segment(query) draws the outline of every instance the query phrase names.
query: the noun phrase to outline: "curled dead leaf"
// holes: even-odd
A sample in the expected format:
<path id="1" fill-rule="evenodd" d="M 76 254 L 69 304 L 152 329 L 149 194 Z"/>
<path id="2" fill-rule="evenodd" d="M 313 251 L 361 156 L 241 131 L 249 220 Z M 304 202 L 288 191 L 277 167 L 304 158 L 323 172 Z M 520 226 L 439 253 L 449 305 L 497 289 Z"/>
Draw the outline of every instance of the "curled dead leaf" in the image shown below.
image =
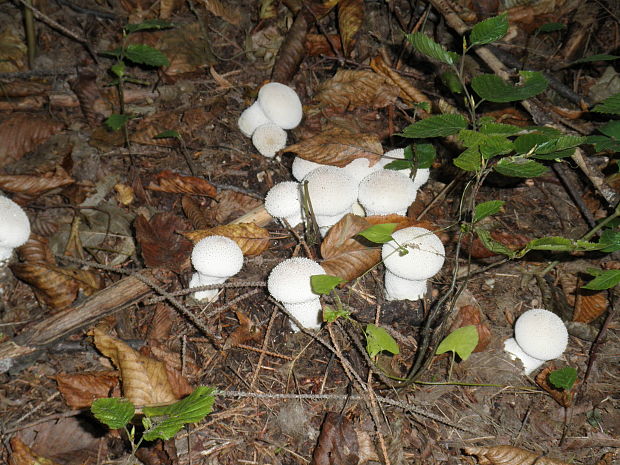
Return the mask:
<path id="1" fill-rule="evenodd" d="M 216 16 L 233 25 L 238 26 L 241 20 L 241 15 L 239 10 L 232 7 L 230 3 L 225 4 L 218 0 L 202 0 L 207 10 Z"/>
<path id="2" fill-rule="evenodd" d="M 54 376 L 58 385 L 58 389 L 68 406 L 73 409 L 78 409 L 90 407 L 93 401 L 98 398 L 110 397 L 112 389 L 119 383 L 119 373 L 115 371 L 102 371 L 98 372 L 78 373 L 65 374 L 64 373 Z"/>
<path id="3" fill-rule="evenodd" d="M 32 232 L 27 242 L 17 249 L 18 255 L 21 261 L 32 263 L 44 263 L 55 264 L 55 259 L 49 247 L 47 238 L 33 233 Z"/>
<path id="4" fill-rule="evenodd" d="M 575 305 L 573 315 L 573 322 L 589 323 L 593 321 L 601 315 L 608 309 L 609 303 L 607 291 L 592 291 L 582 288 L 578 288 L 576 291 Z"/>
<path id="5" fill-rule="evenodd" d="M 343 49 L 345 56 L 350 56 L 355 44 L 355 39 L 363 23 L 365 14 L 364 5 L 363 0 L 340 0 L 338 3 L 338 24 L 342 42 Z"/>
<path id="6" fill-rule="evenodd" d="M 19 436 L 14 436 L 10 441 L 11 448 L 12 452 L 9 458 L 9 465 L 57 465 L 57 463 L 50 459 L 41 456 L 37 454 L 26 445 Z"/>
<path id="7" fill-rule="evenodd" d="M 314 34 L 310 33 L 306 35 L 304 47 L 308 56 L 317 56 L 325 54 L 330 55 L 334 53 L 334 47 L 337 53 L 342 53 L 342 47 L 339 34 L 327 34 L 327 36 L 323 34 Z"/>
<path id="8" fill-rule="evenodd" d="M 116 191 L 116 196 L 117 200 L 121 205 L 125 206 L 129 206 L 135 200 L 135 196 L 134 191 L 132 187 L 121 183 L 119 183 L 114 186 L 114 190 Z"/>
<path id="9" fill-rule="evenodd" d="M 371 166 L 378 162 L 383 154 L 383 149 L 378 136 L 374 134 L 366 134 L 352 133 L 339 128 L 332 128 L 322 133 L 285 148 L 284 152 L 292 152 L 304 159 L 317 163 L 342 167 L 358 158 L 367 158 Z"/>
<path id="10" fill-rule="evenodd" d="M 292 25 L 288 31 L 279 49 L 273 68 L 271 77 L 272 81 L 285 83 L 289 81 L 296 72 L 305 55 L 305 38 L 309 29 L 315 22 L 314 18 L 304 7 L 297 15 Z"/>
<path id="11" fill-rule="evenodd" d="M 63 130 L 65 126 L 64 123 L 37 115 L 25 113 L 13 113 L 6 119 L 0 123 L 0 154 L 0 166 L 3 166 L 13 161 L 17 160 L 53 135 Z"/>
<path id="12" fill-rule="evenodd" d="M 168 169 L 159 173 L 156 177 L 155 181 L 150 183 L 146 189 L 163 192 L 198 195 L 211 197 L 215 197 L 217 193 L 216 188 L 204 179 L 192 176 L 185 176 L 174 173 Z"/>
<path id="13" fill-rule="evenodd" d="M 143 258 L 146 265 L 153 268 L 165 268 L 179 273 L 190 268 L 189 258 L 192 250 L 192 244 L 176 232 L 188 228 L 186 221 L 172 213 L 166 212 L 154 214 L 148 221 L 143 215 L 139 215 L 133 224 L 136 230 L 136 238 L 140 246 Z"/>
<path id="14" fill-rule="evenodd" d="M 103 278 L 100 274 L 93 270 L 88 270 L 57 267 L 57 271 L 62 274 L 71 278 L 76 281 L 79 287 L 86 296 L 92 295 L 106 286 Z"/>
<path id="15" fill-rule="evenodd" d="M 35 294 L 39 300 L 54 310 L 60 310 L 70 305 L 76 298 L 79 288 L 78 283 L 73 279 L 63 274 L 57 266 L 51 264 L 39 263 L 16 263 L 9 266 L 17 278 L 25 282 L 34 288 Z"/>
<path id="16" fill-rule="evenodd" d="M 97 110 L 97 101 L 101 99 L 102 95 L 97 83 L 97 74 L 93 68 L 79 68 L 77 78 L 71 84 L 71 88 L 77 97 L 83 114 L 89 126 L 94 126 L 101 122 L 102 116 Z"/>
<path id="17" fill-rule="evenodd" d="M 220 225 L 212 228 L 182 233 L 186 237 L 191 240 L 194 244 L 206 237 L 217 235 L 224 236 L 234 240 L 240 247 L 244 255 L 249 256 L 261 254 L 268 249 L 270 241 L 270 235 L 268 230 L 253 223 L 237 223 L 239 224 Z"/>
<path id="18" fill-rule="evenodd" d="M 380 55 L 378 55 L 372 59 L 370 64 L 372 69 L 377 73 L 385 77 L 389 82 L 400 90 L 399 94 L 401 99 L 407 102 L 419 103 L 424 102 L 431 104 L 431 100 L 422 92 L 388 65 Z M 417 110 L 421 114 L 427 114 L 422 110 Z"/>
<path id="19" fill-rule="evenodd" d="M 190 196 L 185 195 L 187 196 L 183 196 L 181 204 L 183 211 L 195 229 L 205 229 L 210 226 L 208 221 L 203 212 L 204 206 L 196 200 Z"/>
<path id="20" fill-rule="evenodd" d="M 263 333 L 260 328 L 257 328 L 251 318 L 241 311 L 235 311 L 240 324 L 240 326 L 235 329 L 226 340 L 224 344 L 224 350 L 241 344 L 245 344 L 252 341 L 259 342 L 263 340 Z"/>
<path id="21" fill-rule="evenodd" d="M 473 455 L 477 456 L 480 465 L 568 465 L 568 463 L 542 456 L 517 447 L 502 445 L 504 446 L 484 447 L 468 447 L 464 448 L 464 452 L 469 455 Z"/>
<path id="22" fill-rule="evenodd" d="M 215 205 L 205 211 L 208 216 L 208 219 L 212 219 L 212 223 L 219 224 L 226 223 L 243 215 L 262 205 L 262 201 L 253 197 L 237 192 L 230 190 L 223 190 L 217 194 L 215 201 Z"/>
<path id="23" fill-rule="evenodd" d="M 57 166 L 53 172 L 49 172 L 42 175 L 0 175 L 0 189 L 5 191 L 14 193 L 13 200 L 20 205 L 24 205 L 43 194 L 57 188 L 72 184 L 76 181 L 61 167 Z"/>

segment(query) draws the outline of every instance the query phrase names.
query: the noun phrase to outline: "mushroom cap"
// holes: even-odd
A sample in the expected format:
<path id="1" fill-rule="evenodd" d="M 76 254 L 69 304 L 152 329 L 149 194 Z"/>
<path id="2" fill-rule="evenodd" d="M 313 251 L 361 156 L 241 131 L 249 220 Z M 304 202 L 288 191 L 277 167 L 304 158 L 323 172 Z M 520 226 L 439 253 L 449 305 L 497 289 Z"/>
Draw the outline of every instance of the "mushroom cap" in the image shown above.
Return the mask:
<path id="1" fill-rule="evenodd" d="M 301 222 L 301 217 L 302 213 L 300 195 L 299 191 L 300 187 L 299 183 L 291 181 L 287 181 L 276 184 L 270 189 L 265 198 L 264 205 L 267 212 L 273 217 L 281 219 L 286 218 L 292 228 Z M 293 224 L 288 218 L 299 218 L 297 223 Z"/>
<path id="2" fill-rule="evenodd" d="M 274 157 L 276 153 L 286 146 L 287 135 L 285 130 L 273 123 L 269 123 L 258 126 L 252 135 L 252 142 L 256 149 L 264 156 L 270 158 Z"/>
<path id="3" fill-rule="evenodd" d="M 310 199 L 315 214 L 323 216 L 333 216 L 350 210 L 351 207 L 357 198 L 357 185 L 354 180 L 343 171 L 343 169 L 333 166 L 321 166 L 308 174 L 303 180 L 308 182 L 307 186 Z"/>
<path id="4" fill-rule="evenodd" d="M 545 361 L 530 356 L 523 351 L 514 338 L 510 338 L 504 341 L 504 350 L 509 354 L 511 359 L 518 358 L 521 362 L 523 366 L 523 374 L 528 375 L 535 370 L 541 366 Z"/>
<path id="5" fill-rule="evenodd" d="M 405 158 L 404 153 L 405 148 L 398 148 L 385 152 L 381 158 L 377 163 L 382 169 L 388 164 L 396 160 L 401 160 Z"/>
<path id="6" fill-rule="evenodd" d="M 292 166 L 292 174 L 294 178 L 298 181 L 302 181 L 309 173 L 315 169 L 324 165 L 304 159 L 298 156 L 296 156 L 293 161 Z"/>
<path id="7" fill-rule="evenodd" d="M 303 116 L 303 111 L 301 102 L 295 90 L 290 87 L 280 83 L 272 82 L 264 85 L 259 91 L 257 100 L 267 118 L 283 129 L 292 129 L 299 125 Z"/>
<path id="8" fill-rule="evenodd" d="M 31 231 L 28 217 L 24 211 L 17 203 L 6 197 L 0 197 L 0 247 L 7 250 L 8 256 L 2 256 L 0 259 L 4 260 L 9 258 L 13 249 L 22 245 L 28 240 Z"/>
<path id="9" fill-rule="evenodd" d="M 358 197 L 359 201 L 364 207 L 369 215 L 374 214 L 382 215 L 399 212 L 407 209 L 416 198 L 417 191 L 412 180 L 406 175 L 398 171 L 381 169 L 370 174 L 363 179 L 359 185 L 359 192 Z"/>
<path id="10" fill-rule="evenodd" d="M 295 304 L 312 300 L 319 299 L 319 295 L 312 292 L 310 280 L 310 276 L 325 274 L 325 271 L 322 266 L 312 260 L 302 257 L 295 257 L 283 261 L 274 267 L 269 275 L 267 284 L 268 290 L 272 297 L 281 302 Z"/>
<path id="11" fill-rule="evenodd" d="M 370 165 L 370 161 L 366 158 L 361 157 L 353 160 L 343 167 L 343 170 L 350 176 L 359 184 L 365 177 L 371 173 L 382 169 L 378 162 L 371 166 Z"/>
<path id="12" fill-rule="evenodd" d="M 425 280 L 435 275 L 441 268 L 445 259 L 445 249 L 440 239 L 433 233 L 425 228 L 415 227 L 410 227 L 396 231 L 392 235 L 395 241 L 391 241 L 382 245 L 382 259 L 385 266 L 390 272 L 401 278 L 415 280 Z M 398 244 L 406 248 L 408 253 L 401 256 L 398 251 Z"/>
<path id="13" fill-rule="evenodd" d="M 191 261 L 196 271 L 204 275 L 221 278 L 231 277 L 239 272 L 243 265 L 243 254 L 240 248 L 235 241 L 227 237 L 223 236 L 213 235 L 202 239 L 195 244 L 191 256 Z"/>
<path id="14" fill-rule="evenodd" d="M 560 317 L 550 311 L 543 309 L 532 309 L 523 313 L 517 320 L 515 324 L 515 339 L 517 343 L 526 354 L 532 357 L 542 360 L 551 360 L 560 357 L 564 352 L 568 343 L 568 333 L 565 325 Z"/>
<path id="15" fill-rule="evenodd" d="M 247 137 L 251 137 L 256 129 L 260 126 L 271 122 L 264 112 L 259 104 L 256 102 L 242 112 L 238 120 L 238 126 L 242 133 Z"/>

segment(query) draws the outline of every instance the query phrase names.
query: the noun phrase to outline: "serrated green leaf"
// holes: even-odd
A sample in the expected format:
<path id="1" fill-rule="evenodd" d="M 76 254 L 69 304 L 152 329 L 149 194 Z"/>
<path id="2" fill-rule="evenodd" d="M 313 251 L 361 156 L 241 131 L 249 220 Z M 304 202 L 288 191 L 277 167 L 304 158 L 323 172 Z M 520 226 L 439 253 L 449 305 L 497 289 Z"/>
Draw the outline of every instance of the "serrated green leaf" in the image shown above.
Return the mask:
<path id="1" fill-rule="evenodd" d="M 381 352 L 386 351 L 395 355 L 400 352 L 398 344 L 386 330 L 373 324 L 367 324 L 365 331 L 366 339 L 367 343 L 366 348 L 368 354 L 372 359 Z"/>
<path id="2" fill-rule="evenodd" d="M 537 133 L 529 133 L 520 135 L 514 140 L 514 144 L 515 150 L 518 154 L 525 154 L 531 151 L 535 147 L 548 141 L 551 139 L 551 136 L 543 134 Z"/>
<path id="3" fill-rule="evenodd" d="M 152 421 L 152 426 L 144 432 L 143 436 L 145 440 L 151 441 L 159 438 L 165 440 L 172 438 L 185 424 L 200 422 L 207 415 L 211 412 L 214 401 L 213 388 L 204 386 L 199 386 L 187 397 L 171 405 L 158 407 L 143 407 L 143 413 Z"/>
<path id="4" fill-rule="evenodd" d="M 599 128 L 598 131 L 605 135 L 616 139 L 620 139 L 620 120 L 612 120 L 607 123 Z"/>
<path id="5" fill-rule="evenodd" d="M 606 253 L 611 253 L 615 251 L 620 250 L 620 231 L 611 229 L 607 229 L 603 231 L 599 240 L 599 244 L 603 246 L 600 250 Z"/>
<path id="6" fill-rule="evenodd" d="M 545 33 L 554 32 L 566 29 L 566 25 L 562 23 L 554 22 L 550 22 L 552 23 L 546 23 L 539 27 L 536 31 L 538 33 Z"/>
<path id="7" fill-rule="evenodd" d="M 475 171 L 479 169 L 482 165 L 482 156 L 477 148 L 469 148 L 464 151 L 456 158 L 453 160 L 453 164 L 459 168 L 465 171 Z"/>
<path id="8" fill-rule="evenodd" d="M 489 135 L 496 135 L 511 136 L 520 132 L 524 129 L 510 124 L 499 123 L 493 122 L 486 122 L 481 124 L 480 131 L 481 133 Z"/>
<path id="9" fill-rule="evenodd" d="M 444 71 L 440 76 L 442 83 L 452 92 L 456 94 L 461 94 L 463 91 L 463 86 L 457 74 L 453 71 Z"/>
<path id="10" fill-rule="evenodd" d="M 494 253 L 505 255 L 511 259 L 516 256 L 516 252 L 515 252 L 499 242 L 494 240 L 491 236 L 490 232 L 486 230 L 479 228 L 475 228 L 476 233 L 485 248 Z"/>
<path id="11" fill-rule="evenodd" d="M 479 338 L 476 326 L 472 325 L 468 325 L 457 329 L 450 333 L 438 346 L 436 352 L 437 355 L 442 354 L 446 352 L 451 351 L 458 355 L 463 361 L 467 360 L 477 345 Z"/>
<path id="12" fill-rule="evenodd" d="M 123 427 L 128 424 L 135 414 L 135 407 L 129 400 L 117 398 L 101 398 L 94 400 L 90 408 L 90 409 L 96 419 L 105 424 L 112 429 L 118 429 Z"/>
<path id="13" fill-rule="evenodd" d="M 422 101 L 424 102 L 415 102 L 413 105 L 414 108 L 424 110 L 422 111 L 430 112 L 431 110 L 431 106 L 430 102 Z"/>
<path id="14" fill-rule="evenodd" d="M 461 130 L 459 133 L 459 138 L 463 144 L 471 149 L 476 149 L 481 156 L 485 159 L 488 159 L 498 155 L 505 154 L 512 152 L 514 148 L 513 143 L 503 135 L 498 135 L 494 134 L 490 135 L 475 131 L 469 130 Z"/>
<path id="15" fill-rule="evenodd" d="M 419 121 L 408 126 L 403 131 L 402 136 L 409 138 L 417 138 L 436 137 L 447 136 L 458 133 L 461 130 L 466 128 L 468 124 L 467 120 L 462 116 L 458 114 L 445 114 L 432 116 Z"/>
<path id="16" fill-rule="evenodd" d="M 406 160 L 394 160 L 384 166 L 384 169 L 393 170 L 400 170 L 411 169 L 412 165 L 410 161 Z"/>
<path id="17" fill-rule="evenodd" d="M 574 240 L 558 236 L 549 236 L 547 237 L 537 238 L 528 243 L 525 248 L 529 250 L 541 250 L 559 252 L 567 252 L 588 251 L 599 250 L 601 246 L 599 244 L 581 240 Z"/>
<path id="18" fill-rule="evenodd" d="M 531 71 L 520 71 L 523 83 L 518 86 L 514 86 L 495 75 L 489 74 L 484 74 L 473 77 L 471 84 L 476 93 L 482 98 L 492 102 L 503 103 L 527 99 L 539 94 L 547 88 L 548 82 L 542 73 Z"/>
<path id="19" fill-rule="evenodd" d="M 155 67 L 169 66 L 170 63 L 168 59 L 162 52 L 147 45 L 141 44 L 132 44 L 127 46 L 124 52 L 124 57 L 128 60 L 134 63 Z"/>
<path id="20" fill-rule="evenodd" d="M 111 114 L 104 122 L 106 126 L 108 126 L 111 130 L 116 131 L 120 130 L 131 118 L 129 115 L 122 114 Z"/>
<path id="21" fill-rule="evenodd" d="M 436 157 L 436 150 L 434 145 L 430 144 L 415 144 L 415 153 L 417 160 L 418 168 L 422 169 L 426 169 L 432 167 Z"/>
<path id="22" fill-rule="evenodd" d="M 547 141 L 539 144 L 535 151 L 535 153 L 539 155 L 544 154 L 550 154 L 554 152 L 559 152 L 567 149 L 576 147 L 584 143 L 586 138 L 585 137 L 570 135 L 565 135 Z"/>
<path id="23" fill-rule="evenodd" d="M 350 312 L 346 310 L 342 309 L 337 309 L 335 310 L 328 306 L 323 307 L 323 321 L 330 323 L 335 321 L 339 318 L 350 319 Z"/>
<path id="24" fill-rule="evenodd" d="M 555 370 L 549 373 L 549 381 L 555 388 L 570 391 L 577 379 L 577 370 L 572 367 L 564 367 L 564 368 Z"/>
<path id="25" fill-rule="evenodd" d="M 486 19 L 474 25 L 471 31 L 470 38 L 471 45 L 484 45 L 498 40 L 504 37 L 508 31 L 509 25 L 506 12 L 504 14 Z"/>
<path id="26" fill-rule="evenodd" d="M 584 57 L 575 61 L 572 62 L 571 65 L 583 63 L 586 63 L 600 61 L 612 61 L 617 59 L 620 58 L 620 56 L 605 54 L 596 54 L 598 55 L 593 55 L 588 57 Z"/>
<path id="27" fill-rule="evenodd" d="M 473 222 L 475 223 L 491 215 L 498 213 L 501 209 L 505 203 L 505 201 L 497 200 L 493 200 L 485 202 L 479 204 L 475 206 L 474 213 Z"/>
<path id="28" fill-rule="evenodd" d="M 603 113 L 620 115 L 620 93 L 617 93 L 604 100 L 593 108 L 592 111 L 595 112 Z"/>
<path id="29" fill-rule="evenodd" d="M 434 41 L 424 34 L 417 32 L 415 33 L 406 35 L 407 39 L 416 50 L 426 56 L 450 65 L 455 65 L 458 61 L 459 57 L 456 53 L 447 51 L 439 44 Z"/>
<path id="30" fill-rule="evenodd" d="M 620 283 L 620 270 L 605 270 L 600 272 L 593 280 L 589 281 L 586 285 L 582 286 L 582 288 L 592 290 L 603 290 L 610 289 L 614 287 Z"/>
<path id="31" fill-rule="evenodd" d="M 171 138 L 180 139 L 181 137 L 180 133 L 174 130 L 166 130 L 154 136 L 155 139 L 166 138 Z"/>
<path id="32" fill-rule="evenodd" d="M 324 275 L 313 275 L 310 277 L 311 287 L 312 291 L 317 294 L 324 295 L 328 294 L 339 285 L 346 282 L 345 280 L 337 276 L 322 274 Z"/>
<path id="33" fill-rule="evenodd" d="M 547 172 L 549 169 L 542 164 L 533 160 L 530 160 L 523 157 L 514 156 L 512 157 L 507 157 L 500 160 L 494 167 L 495 171 L 505 176 L 516 177 L 530 178 L 539 176 Z"/>
<path id="34" fill-rule="evenodd" d="M 151 30 L 157 30 L 166 29 L 174 27 L 174 24 L 164 20 L 158 19 L 150 19 L 139 23 L 126 25 L 124 28 L 127 33 L 133 33 L 138 31 Z"/>
<path id="35" fill-rule="evenodd" d="M 413 162 L 414 158 L 414 153 L 412 147 L 412 145 L 407 145 L 409 146 L 406 146 L 403 152 L 404 159 L 408 161 Z"/>
<path id="36" fill-rule="evenodd" d="M 371 226 L 357 234 L 374 243 L 383 244 L 393 240 L 392 234 L 397 227 L 397 223 L 385 223 Z"/>
<path id="37" fill-rule="evenodd" d="M 124 62 L 120 62 L 115 64 L 110 67 L 110 71 L 115 75 L 120 78 L 122 78 L 125 74 L 125 66 Z"/>

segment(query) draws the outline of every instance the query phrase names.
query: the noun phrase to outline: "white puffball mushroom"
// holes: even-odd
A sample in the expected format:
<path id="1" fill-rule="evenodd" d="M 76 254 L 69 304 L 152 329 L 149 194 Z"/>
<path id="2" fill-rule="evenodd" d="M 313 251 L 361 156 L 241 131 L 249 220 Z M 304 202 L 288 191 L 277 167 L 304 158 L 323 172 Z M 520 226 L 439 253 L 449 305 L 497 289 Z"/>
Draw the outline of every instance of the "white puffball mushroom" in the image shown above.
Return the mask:
<path id="1" fill-rule="evenodd" d="M 307 181 L 307 189 L 318 226 L 322 235 L 325 236 L 330 227 L 336 223 L 345 215 L 351 212 L 352 206 L 356 200 L 357 196 L 357 185 L 353 179 L 345 173 L 343 169 L 333 166 L 322 166 L 310 172 L 303 181 Z"/>
<path id="2" fill-rule="evenodd" d="M 383 168 L 381 167 L 378 162 L 371 166 L 370 165 L 370 161 L 366 158 L 361 157 L 353 160 L 343 167 L 343 169 L 355 182 L 359 184 L 365 177 L 373 172 L 377 171 Z"/>
<path id="3" fill-rule="evenodd" d="M 190 282 L 190 288 L 199 286 L 224 283 L 226 279 L 238 273 L 241 269 L 243 265 L 243 255 L 242 251 L 235 241 L 227 237 L 223 236 L 214 235 L 202 239 L 195 244 L 191 256 L 191 262 L 196 271 Z M 211 289 L 194 293 L 195 300 L 214 302 L 218 299 L 218 289 Z"/>
<path id="4" fill-rule="evenodd" d="M 259 105 L 256 102 L 242 112 L 238 120 L 238 126 L 242 133 L 247 137 L 252 137 L 253 134 L 258 127 L 271 122 Z"/>
<path id="5" fill-rule="evenodd" d="M 437 273 L 443 265 L 445 258 L 445 249 L 440 239 L 433 233 L 425 228 L 415 227 L 408 227 L 392 233 L 393 240 L 382 245 L 382 259 L 386 268 L 385 277 L 385 296 L 387 300 L 416 300 L 422 297 L 426 291 L 426 281 Z M 401 255 L 401 246 L 406 249 L 407 253 Z"/>
<path id="6" fill-rule="evenodd" d="M 286 146 L 287 135 L 285 131 L 275 124 L 271 123 L 261 125 L 257 128 L 252 135 L 252 141 L 255 148 L 264 156 L 268 158 L 273 158 L 275 154 Z"/>
<path id="7" fill-rule="evenodd" d="M 301 102 L 295 90 L 288 86 L 277 82 L 272 82 L 264 85 L 259 91 L 257 101 L 262 110 L 269 120 L 281 128 L 286 130 L 296 128 L 301 121 L 303 116 L 303 110 Z"/>
<path id="8" fill-rule="evenodd" d="M 0 262 L 8 261 L 11 256 L 14 249 L 22 245 L 28 240 L 31 231 L 29 220 L 25 212 L 17 203 L 6 197 L 0 197 Z"/>
<path id="9" fill-rule="evenodd" d="M 364 208 L 368 216 L 394 214 L 405 215 L 408 208 L 415 199 L 417 194 L 417 190 L 414 185 L 413 181 L 406 175 L 397 171 L 381 169 L 368 175 L 360 182 L 359 187 L 358 199 L 360 203 Z"/>
<path id="10" fill-rule="evenodd" d="M 268 291 L 273 298 L 278 301 L 307 329 L 318 329 L 321 324 L 321 308 L 320 297 L 312 291 L 310 277 L 314 275 L 323 275 L 325 271 L 322 266 L 310 259 L 301 257 L 296 257 L 285 260 L 274 267 L 269 275 L 267 283 Z M 291 328 L 296 332 L 300 329 L 291 321 Z"/>
<path id="11" fill-rule="evenodd" d="M 561 318 L 552 312 L 544 309 L 537 308 L 526 311 L 518 318 L 515 324 L 515 339 L 517 343 L 525 353 L 532 357 L 545 361 L 555 359 L 561 356 L 564 352 L 568 344 L 568 332 L 564 323 Z"/>
<path id="12" fill-rule="evenodd" d="M 270 189 L 265 198 L 264 206 L 267 212 L 273 217 L 286 220 L 290 227 L 294 227 L 302 222 L 302 212 L 300 194 L 300 184 L 292 181 L 277 183 Z"/>
<path id="13" fill-rule="evenodd" d="M 381 168 L 385 168 L 385 166 L 395 160 L 400 160 L 405 159 L 404 148 L 399 148 L 388 151 L 384 154 L 379 162 L 377 162 L 377 166 Z M 416 170 L 416 174 L 413 180 L 415 189 L 417 190 L 427 182 L 430 176 L 430 169 L 426 168 L 419 168 Z M 397 170 L 399 171 L 408 174 L 408 170 Z"/>
<path id="14" fill-rule="evenodd" d="M 521 362 L 523 366 L 523 374 L 528 375 L 537 369 L 545 363 L 545 361 L 530 356 L 523 351 L 514 338 L 510 338 L 504 341 L 504 349 L 509 355 L 512 360 L 518 358 Z"/>
<path id="15" fill-rule="evenodd" d="M 312 171 L 322 166 L 327 166 L 312 161 L 306 160 L 298 156 L 296 156 L 293 161 L 292 166 L 292 174 L 295 179 L 300 182 Z"/>

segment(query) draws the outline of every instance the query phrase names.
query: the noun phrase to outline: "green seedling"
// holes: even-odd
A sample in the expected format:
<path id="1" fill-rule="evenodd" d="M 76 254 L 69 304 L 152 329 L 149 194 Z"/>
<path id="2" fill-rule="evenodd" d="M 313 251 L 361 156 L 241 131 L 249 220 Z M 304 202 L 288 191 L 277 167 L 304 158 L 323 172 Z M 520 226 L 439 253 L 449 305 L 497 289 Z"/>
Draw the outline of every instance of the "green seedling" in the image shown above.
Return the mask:
<path id="1" fill-rule="evenodd" d="M 400 351 L 398 343 L 393 339 L 385 329 L 372 324 L 368 324 L 365 329 L 366 343 L 366 350 L 371 359 L 375 359 L 380 352 L 386 351 L 394 355 L 399 354 Z"/>
<path id="2" fill-rule="evenodd" d="M 329 275 L 314 275 L 310 277 L 312 290 L 315 294 L 324 295 L 332 294 L 335 302 L 336 302 L 336 308 L 325 307 L 323 311 L 323 321 L 331 323 L 342 317 L 343 318 L 348 319 L 350 315 L 350 312 L 346 310 L 336 289 L 337 285 L 338 286 L 347 282 L 340 277 Z"/>
<path id="3" fill-rule="evenodd" d="M 448 378 L 450 382 L 452 370 L 456 354 L 463 361 L 467 360 L 477 345 L 479 341 L 478 331 L 474 325 L 469 325 L 457 329 L 450 333 L 439 345 L 436 350 L 437 355 L 451 351 L 452 355 Z"/>
<path id="4" fill-rule="evenodd" d="M 550 373 L 548 378 L 550 383 L 557 389 L 563 389 L 566 391 L 570 391 L 573 387 L 577 379 L 577 370 L 572 367 L 565 367 L 560 369 L 555 370 Z"/>

